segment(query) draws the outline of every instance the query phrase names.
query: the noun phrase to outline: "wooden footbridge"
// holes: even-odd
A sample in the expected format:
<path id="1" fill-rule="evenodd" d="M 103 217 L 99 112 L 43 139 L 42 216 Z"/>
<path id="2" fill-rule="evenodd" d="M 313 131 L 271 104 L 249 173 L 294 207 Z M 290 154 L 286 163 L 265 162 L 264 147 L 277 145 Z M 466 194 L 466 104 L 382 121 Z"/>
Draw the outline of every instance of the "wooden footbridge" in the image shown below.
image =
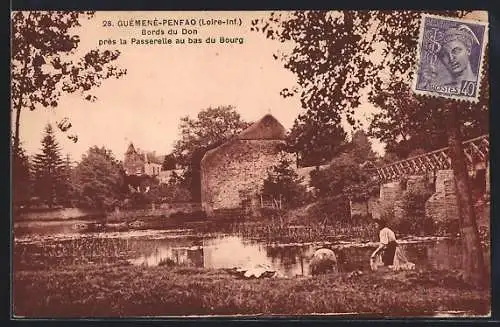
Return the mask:
<path id="1" fill-rule="evenodd" d="M 392 163 L 378 168 L 372 169 L 375 171 L 375 175 L 381 183 L 389 182 L 401 179 L 401 177 L 413 175 L 422 175 L 439 170 L 451 169 L 451 160 L 449 154 L 449 147 L 445 147 L 440 149 Z M 489 135 L 483 135 L 463 142 L 464 152 L 468 166 L 472 168 L 478 163 L 486 163 L 489 159 Z"/>

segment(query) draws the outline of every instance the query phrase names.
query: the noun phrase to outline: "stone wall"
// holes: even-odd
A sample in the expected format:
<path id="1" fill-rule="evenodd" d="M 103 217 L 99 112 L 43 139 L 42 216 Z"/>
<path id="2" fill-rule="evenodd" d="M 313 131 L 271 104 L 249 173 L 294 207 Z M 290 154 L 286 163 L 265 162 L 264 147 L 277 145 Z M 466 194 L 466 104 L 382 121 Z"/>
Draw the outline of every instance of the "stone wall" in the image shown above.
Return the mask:
<path id="1" fill-rule="evenodd" d="M 176 214 L 196 214 L 202 211 L 201 203 L 197 202 L 183 202 L 179 203 L 164 203 L 160 205 L 152 206 L 152 208 L 143 209 L 123 210 L 117 210 L 107 215 L 108 219 L 121 221 L 123 220 L 144 218 L 151 217 L 159 217 L 163 216 L 168 218 Z"/>
<path id="2" fill-rule="evenodd" d="M 398 181 L 394 181 L 396 182 L 392 182 L 386 183 L 381 185 L 380 190 L 380 200 L 382 205 L 386 204 L 390 205 L 394 203 L 395 200 L 399 198 L 403 191 L 401 187 L 401 183 Z"/>
<path id="3" fill-rule="evenodd" d="M 247 140 L 235 139 L 206 153 L 201 163 L 201 199 L 203 209 L 208 216 L 213 216 L 214 210 L 240 208 L 244 202 L 246 206 L 252 206 L 254 210 L 259 203 L 255 198 L 260 193 L 269 168 L 277 164 L 280 158 L 279 149 L 284 142 L 280 140 Z"/>
<path id="4" fill-rule="evenodd" d="M 413 176 L 408 176 L 407 178 L 406 187 L 406 191 L 414 191 L 425 190 L 427 187 L 427 180 L 426 176 L 422 175 L 415 175 Z"/>
<path id="5" fill-rule="evenodd" d="M 456 201 L 455 186 L 454 178 L 452 170 L 440 170 L 436 172 L 435 193 L 427 200 L 425 208 L 426 214 L 427 217 L 431 217 L 434 221 L 441 222 L 459 219 Z"/>
<path id="6" fill-rule="evenodd" d="M 394 211 L 395 202 L 400 198 L 403 192 L 400 181 L 391 182 L 380 185 L 380 193 L 378 209 L 379 211 L 379 216 L 382 217 L 387 213 L 387 214 L 391 215 Z"/>

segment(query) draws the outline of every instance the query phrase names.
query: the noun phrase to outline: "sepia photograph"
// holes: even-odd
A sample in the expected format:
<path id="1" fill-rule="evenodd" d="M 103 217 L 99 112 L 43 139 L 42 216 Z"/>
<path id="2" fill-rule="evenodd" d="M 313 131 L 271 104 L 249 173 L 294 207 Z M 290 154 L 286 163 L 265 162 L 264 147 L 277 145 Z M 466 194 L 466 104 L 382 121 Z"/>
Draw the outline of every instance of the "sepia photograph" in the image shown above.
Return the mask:
<path id="1" fill-rule="evenodd" d="M 487 11 L 335 10 L 267 11 L 34 11 L 11 11 L 11 141 L 11 320 L 46 319 L 240 317 L 427 318 L 491 318 L 490 167 L 488 53 L 489 16 Z"/>

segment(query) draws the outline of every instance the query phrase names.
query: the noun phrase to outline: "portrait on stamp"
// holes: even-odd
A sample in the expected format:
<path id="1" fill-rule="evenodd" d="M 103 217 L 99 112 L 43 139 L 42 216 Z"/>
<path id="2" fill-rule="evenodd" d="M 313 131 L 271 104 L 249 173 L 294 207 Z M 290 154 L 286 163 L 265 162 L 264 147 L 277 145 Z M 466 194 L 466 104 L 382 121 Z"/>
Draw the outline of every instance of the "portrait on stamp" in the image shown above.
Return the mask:
<path id="1" fill-rule="evenodd" d="M 487 38 L 487 27 L 485 23 L 460 20 L 441 17 L 424 15 L 422 21 L 414 89 L 416 93 L 473 101 L 478 98 L 482 59 L 484 55 Z"/>

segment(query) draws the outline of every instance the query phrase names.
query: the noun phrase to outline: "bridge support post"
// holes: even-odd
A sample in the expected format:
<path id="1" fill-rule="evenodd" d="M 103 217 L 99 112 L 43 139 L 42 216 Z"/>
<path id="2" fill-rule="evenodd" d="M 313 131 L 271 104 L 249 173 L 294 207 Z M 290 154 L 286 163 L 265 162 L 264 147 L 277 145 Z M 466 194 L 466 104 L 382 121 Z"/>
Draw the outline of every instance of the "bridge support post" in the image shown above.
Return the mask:
<path id="1" fill-rule="evenodd" d="M 374 218 L 380 218 L 387 214 L 391 216 L 394 214 L 395 202 L 400 198 L 403 191 L 401 187 L 401 183 L 398 181 L 393 182 L 385 183 L 380 186 L 380 194 L 378 202 L 378 213 L 372 213 Z"/>
<path id="2" fill-rule="evenodd" d="M 453 170 L 440 170 L 436 172 L 435 192 L 427 201 L 425 207 L 425 212 L 426 216 L 431 218 L 437 222 L 448 222 L 454 220 L 458 221 L 459 217 L 456 201 L 455 183 L 454 180 Z"/>

